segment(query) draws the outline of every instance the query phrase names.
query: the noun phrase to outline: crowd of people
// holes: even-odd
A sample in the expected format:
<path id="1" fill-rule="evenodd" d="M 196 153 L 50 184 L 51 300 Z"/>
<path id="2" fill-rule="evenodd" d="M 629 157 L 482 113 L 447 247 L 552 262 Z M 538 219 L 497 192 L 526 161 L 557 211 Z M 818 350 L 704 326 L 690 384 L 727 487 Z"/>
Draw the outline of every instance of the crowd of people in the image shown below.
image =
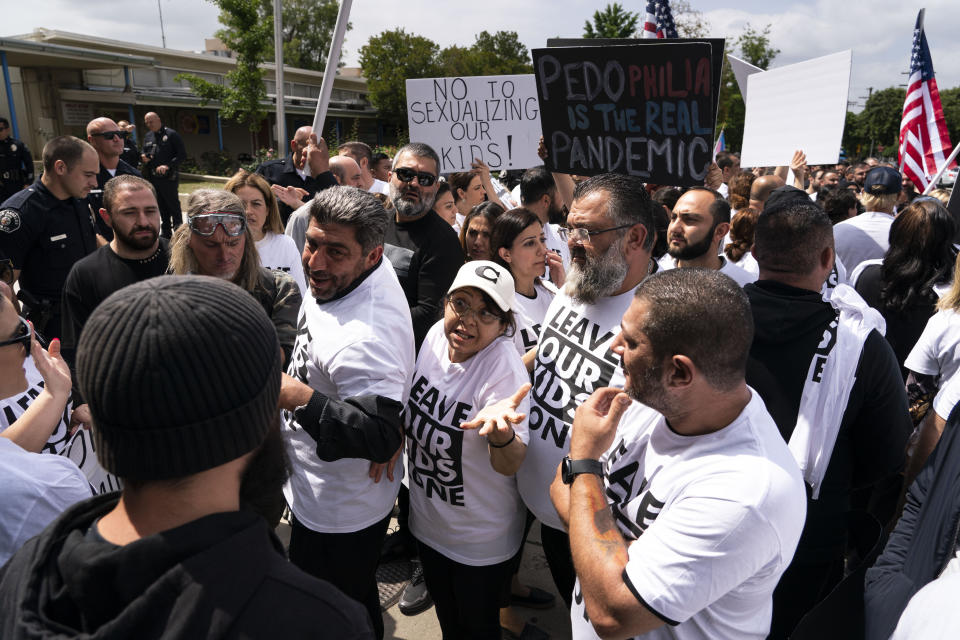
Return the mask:
<path id="1" fill-rule="evenodd" d="M 444 638 L 546 638 L 522 608 L 566 607 L 573 637 L 786 638 L 828 633 L 867 638 L 947 637 L 958 621 L 950 602 L 958 575 L 956 405 L 960 397 L 960 228 L 945 207 L 948 191 L 920 196 L 894 166 L 871 158 L 849 165 L 809 167 L 801 150 L 781 167 L 742 169 L 735 153 L 719 152 L 703 186 L 652 185 L 624 175 L 571 176 L 535 166 L 510 179 L 476 160 L 471 171 L 443 176 L 435 149 L 414 141 L 387 158 L 359 140 L 343 143 L 335 156 L 309 126 L 295 131 L 287 156 L 188 195 L 182 223 L 176 182 L 183 142 L 151 112 L 140 170 L 124 159 L 127 128 L 104 117 L 89 122 L 88 140 L 59 136 L 43 148 L 43 175 L 0 205 L 0 368 L 0 478 L 6 488 L 0 523 L 0 636 L 181 637 L 264 636 L 384 638 L 376 574 L 380 562 L 408 558 L 414 569 L 399 606 L 409 616 L 433 605 Z M 534 521 L 559 600 L 518 576 L 524 543 Z M 87 429 L 93 445 L 82 471 L 64 454 Z M 273 532 L 284 518 L 291 528 L 286 549 Z M 91 483 L 93 467 L 123 488 Z"/>

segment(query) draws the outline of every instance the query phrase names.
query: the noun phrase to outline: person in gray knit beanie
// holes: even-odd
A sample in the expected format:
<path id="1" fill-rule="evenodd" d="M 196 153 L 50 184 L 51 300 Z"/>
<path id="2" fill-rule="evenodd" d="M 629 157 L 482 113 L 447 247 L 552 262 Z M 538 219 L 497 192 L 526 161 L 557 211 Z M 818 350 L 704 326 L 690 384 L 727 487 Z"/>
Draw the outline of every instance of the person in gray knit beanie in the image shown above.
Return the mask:
<path id="1" fill-rule="evenodd" d="M 369 613 L 330 584 L 303 572 L 287 560 L 283 546 L 251 495 L 278 494 L 288 470 L 280 428 L 281 349 L 273 324 L 259 303 L 244 290 L 224 280 L 203 276 L 161 276 L 125 287 L 104 300 L 88 319 L 78 343 L 77 378 L 92 415 L 93 440 L 101 465 L 124 481 L 122 492 L 99 495 L 70 506 L 37 536 L 27 541 L 0 570 L 0 638 L 42 637 L 213 639 L 321 636 L 349 640 L 374 640 Z"/>
<path id="2" fill-rule="evenodd" d="M 202 276 L 165 276 L 134 284 L 111 295 L 91 315 L 79 341 L 77 360 L 79 387 L 90 408 L 93 424 L 93 439 L 101 466 L 123 479 L 139 482 L 187 476 L 225 463 L 258 448 L 277 416 L 281 365 L 279 345 L 273 324 L 256 301 L 236 286 L 219 279 Z"/>

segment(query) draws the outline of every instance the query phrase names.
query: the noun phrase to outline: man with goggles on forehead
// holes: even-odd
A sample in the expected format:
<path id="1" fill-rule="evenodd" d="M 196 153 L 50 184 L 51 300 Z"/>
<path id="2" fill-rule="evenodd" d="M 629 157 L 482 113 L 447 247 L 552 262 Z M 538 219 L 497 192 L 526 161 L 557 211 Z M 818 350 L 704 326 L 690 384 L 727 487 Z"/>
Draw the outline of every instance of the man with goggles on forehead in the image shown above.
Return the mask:
<path id="1" fill-rule="evenodd" d="M 187 204 L 187 222 L 176 230 L 171 241 L 170 256 L 170 272 L 177 275 L 197 274 L 215 277 L 230 281 L 253 295 L 272 319 L 284 353 L 284 361 L 289 360 L 296 335 L 297 314 L 302 301 L 297 285 L 291 276 L 282 272 L 262 268 L 253 239 L 247 227 L 243 203 L 235 194 L 225 191 L 202 189 L 192 193 Z"/>
<path id="2" fill-rule="evenodd" d="M 121 159 L 128 133 L 110 118 L 100 117 L 90 121 L 87 126 L 87 140 L 96 151 L 99 159 L 99 174 L 97 178 L 97 188 L 91 191 L 87 198 L 90 207 L 93 212 L 98 213 L 103 206 L 103 190 L 107 181 L 119 175 L 134 175 L 142 178 L 140 171 Z M 108 241 L 112 240 L 114 231 L 96 214 L 97 232 Z"/>

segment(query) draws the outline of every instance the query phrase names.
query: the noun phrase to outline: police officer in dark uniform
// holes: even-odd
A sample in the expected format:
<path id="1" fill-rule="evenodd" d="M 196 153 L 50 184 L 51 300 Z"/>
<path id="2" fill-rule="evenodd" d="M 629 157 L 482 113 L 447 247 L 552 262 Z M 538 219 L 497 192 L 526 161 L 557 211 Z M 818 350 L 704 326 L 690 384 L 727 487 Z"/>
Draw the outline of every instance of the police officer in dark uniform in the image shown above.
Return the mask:
<path id="1" fill-rule="evenodd" d="M 20 298 L 27 316 L 41 334 L 48 338 L 60 337 L 60 303 L 64 282 L 73 264 L 97 248 L 95 226 L 86 198 L 90 190 L 96 186 L 99 164 L 96 152 L 89 144 L 72 136 L 60 136 L 48 142 L 43 149 L 43 176 L 30 187 L 15 194 L 0 205 L 0 252 L 12 260 L 15 278 L 20 282 Z"/>
<path id="2" fill-rule="evenodd" d="M 124 141 L 128 135 L 126 131 L 111 119 L 104 117 L 93 119 L 87 126 L 87 140 L 97 151 L 100 167 L 96 189 L 91 191 L 87 199 L 95 219 L 98 233 L 107 241 L 112 241 L 114 232 L 98 213 L 103 207 L 103 192 L 104 186 L 111 178 L 122 175 L 134 175 L 138 177 L 142 177 L 140 172 L 121 159 Z"/>
<path id="3" fill-rule="evenodd" d="M 179 167 L 186 157 L 185 145 L 178 133 L 168 127 L 163 126 L 157 113 L 150 112 L 145 115 L 145 123 L 149 131 L 145 134 L 142 158 L 143 162 L 141 169 L 144 176 L 156 189 L 161 213 L 162 225 L 162 236 L 169 238 L 173 229 L 182 223 L 182 214 L 178 195 L 179 175 Z"/>
<path id="4" fill-rule="evenodd" d="M 24 143 L 11 137 L 11 127 L 9 121 L 5 118 L 0 118 L 0 203 L 33 182 L 35 178 L 33 160 L 31 154 Z"/>
<path id="5" fill-rule="evenodd" d="M 123 149 L 119 158 L 135 169 L 139 169 L 141 161 L 141 154 L 134 139 L 134 132 L 136 127 L 125 120 L 121 120 L 116 122 L 119 129 L 127 133 L 127 137 L 124 140 L 124 145 Z"/>
<path id="6" fill-rule="evenodd" d="M 285 158 L 268 161 L 257 167 L 256 172 L 265 178 L 269 183 L 287 187 L 291 186 L 303 189 L 308 193 L 304 201 L 311 199 L 319 191 L 338 184 L 331 173 L 325 172 L 315 177 L 308 176 L 305 170 L 305 157 L 304 153 L 313 129 L 309 126 L 305 126 L 298 129 L 290 143 L 291 154 Z M 284 227 L 294 209 L 281 201 L 278 203 L 281 217 Z"/>

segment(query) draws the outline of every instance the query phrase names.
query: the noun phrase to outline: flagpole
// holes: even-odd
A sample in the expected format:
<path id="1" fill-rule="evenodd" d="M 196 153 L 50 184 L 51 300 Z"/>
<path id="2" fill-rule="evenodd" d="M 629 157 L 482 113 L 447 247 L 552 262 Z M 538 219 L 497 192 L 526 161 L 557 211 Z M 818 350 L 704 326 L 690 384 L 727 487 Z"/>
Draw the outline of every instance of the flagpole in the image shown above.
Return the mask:
<path id="1" fill-rule="evenodd" d="M 936 187 L 937 182 L 947 168 L 954 160 L 960 152 L 960 143 L 958 143 L 953 150 L 949 157 L 945 161 L 937 173 L 924 190 L 922 195 L 926 195 Z"/>
<path id="2" fill-rule="evenodd" d="M 322 81 L 321 89 L 313 122 L 313 130 L 319 139 L 322 135 L 322 129 L 325 119 L 332 91 L 334 78 L 339 65 L 340 54 L 352 4 L 352 0 L 341 0 L 338 15 Z"/>

